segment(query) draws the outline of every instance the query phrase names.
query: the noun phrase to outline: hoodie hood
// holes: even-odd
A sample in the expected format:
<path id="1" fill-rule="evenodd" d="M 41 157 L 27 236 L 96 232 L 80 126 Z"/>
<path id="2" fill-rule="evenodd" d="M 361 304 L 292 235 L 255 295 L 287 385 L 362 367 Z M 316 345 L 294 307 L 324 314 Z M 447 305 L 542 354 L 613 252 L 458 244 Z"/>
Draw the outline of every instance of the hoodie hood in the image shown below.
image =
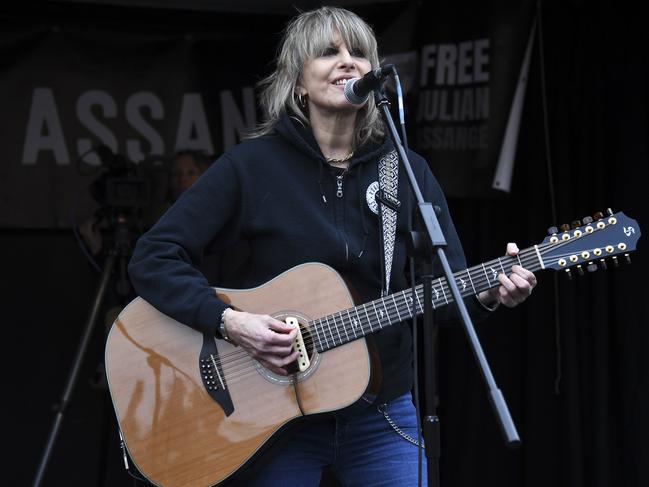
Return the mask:
<path id="1" fill-rule="evenodd" d="M 276 133 L 287 140 L 291 144 L 310 158 L 318 161 L 323 165 L 329 167 L 310 128 L 305 126 L 295 117 L 291 117 L 285 113 L 278 121 L 274 128 Z M 361 147 L 356 149 L 353 157 L 350 162 L 350 169 L 355 166 L 369 160 L 377 160 L 384 154 L 392 150 L 393 146 L 392 142 L 386 137 L 382 143 L 374 143 L 370 142 L 365 144 Z"/>

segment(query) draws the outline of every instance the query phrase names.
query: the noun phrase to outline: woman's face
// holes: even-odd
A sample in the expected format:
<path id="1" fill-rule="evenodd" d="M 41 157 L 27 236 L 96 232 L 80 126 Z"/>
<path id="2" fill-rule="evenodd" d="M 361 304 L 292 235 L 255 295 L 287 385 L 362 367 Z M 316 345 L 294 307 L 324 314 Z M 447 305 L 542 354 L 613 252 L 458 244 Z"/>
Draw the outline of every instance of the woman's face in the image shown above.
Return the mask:
<path id="1" fill-rule="evenodd" d="M 329 115 L 343 111 L 358 110 L 361 106 L 349 104 L 344 97 L 344 85 L 349 79 L 361 77 L 371 70 L 371 62 L 365 58 L 362 52 L 354 46 L 347 46 L 336 31 L 329 46 L 322 55 L 308 60 L 304 65 L 298 87 L 299 94 L 307 94 L 310 117 L 316 112 L 325 115 Z"/>

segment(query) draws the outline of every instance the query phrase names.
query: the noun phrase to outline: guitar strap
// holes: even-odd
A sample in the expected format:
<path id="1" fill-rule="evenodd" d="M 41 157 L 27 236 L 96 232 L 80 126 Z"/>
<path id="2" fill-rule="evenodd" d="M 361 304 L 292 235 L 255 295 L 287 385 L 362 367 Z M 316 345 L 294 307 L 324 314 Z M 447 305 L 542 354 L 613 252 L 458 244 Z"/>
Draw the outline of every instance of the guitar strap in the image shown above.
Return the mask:
<path id="1" fill-rule="evenodd" d="M 382 296 L 388 295 L 390 288 L 390 279 L 395 241 L 397 217 L 401 204 L 397 198 L 398 182 L 398 157 L 396 149 L 382 156 L 379 162 L 378 168 L 379 174 L 379 190 L 375 196 L 377 203 L 379 220 L 381 245 L 383 252 L 382 270 L 383 276 L 383 283 Z"/>

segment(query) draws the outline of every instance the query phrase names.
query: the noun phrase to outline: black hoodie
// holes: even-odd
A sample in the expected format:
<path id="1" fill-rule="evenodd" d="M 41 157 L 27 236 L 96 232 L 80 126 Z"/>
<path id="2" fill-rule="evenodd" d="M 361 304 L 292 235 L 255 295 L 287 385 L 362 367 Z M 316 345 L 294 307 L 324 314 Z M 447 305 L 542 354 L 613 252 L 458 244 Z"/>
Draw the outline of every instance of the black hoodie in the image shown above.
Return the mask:
<path id="1" fill-rule="evenodd" d="M 207 247 L 219 251 L 245 241 L 250 251 L 238 280 L 243 289 L 258 286 L 290 268 L 306 262 L 321 262 L 334 268 L 346 279 L 363 303 L 378 298 L 382 289 L 378 217 L 369 207 L 366 196 L 368 186 L 378 180 L 378 159 L 393 148 L 390 140 L 380 144 L 367 144 L 356 151 L 347 171 L 331 168 L 326 162 L 310 130 L 285 115 L 276 126 L 274 135 L 247 140 L 224 154 L 181 197 L 150 230 L 139 238 L 129 266 L 130 277 L 138 294 L 163 313 L 197 330 L 216 335 L 220 317 L 226 305 L 215 297 L 213 289 L 198 268 Z M 378 400 L 385 401 L 404 393 L 412 387 L 412 344 L 409 326 L 396 325 L 374 333 L 382 368 L 382 385 Z M 409 158 L 425 199 L 440 207 L 439 221 L 447 241 L 447 256 L 454 271 L 466 268 L 464 254 L 451 219 L 443 193 L 423 158 L 410 150 Z M 391 277 L 391 292 L 408 287 L 405 271 L 407 265 L 406 240 L 410 216 L 414 207 L 407 178 L 400 170 L 398 197 L 403 204 L 399 213 Z M 446 324 L 453 321 L 453 313 L 449 306 L 436 310 L 436 322 Z M 474 299 L 465 301 L 475 320 L 487 314 Z"/>

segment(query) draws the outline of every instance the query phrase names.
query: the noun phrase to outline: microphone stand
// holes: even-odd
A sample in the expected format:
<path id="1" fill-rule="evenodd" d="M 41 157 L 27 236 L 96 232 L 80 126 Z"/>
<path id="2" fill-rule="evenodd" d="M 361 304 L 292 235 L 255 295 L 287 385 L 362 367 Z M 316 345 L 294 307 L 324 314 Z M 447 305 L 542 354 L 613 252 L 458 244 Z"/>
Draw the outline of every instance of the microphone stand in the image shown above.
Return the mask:
<path id="1" fill-rule="evenodd" d="M 426 373 L 424 373 L 425 401 L 425 409 L 422 433 L 426 447 L 428 487 L 439 487 L 440 432 L 439 421 L 435 411 L 437 399 L 435 358 L 437 338 L 433 323 L 432 292 L 432 263 L 435 253 L 441 263 L 470 345 L 489 393 L 489 399 L 507 446 L 511 448 L 519 447 L 520 440 L 502 393 L 496 384 L 449 264 L 444 249 L 447 244 L 431 202 L 424 201 L 423 196 L 415 177 L 409 160 L 389 111 L 390 104 L 384 92 L 380 88 L 374 91 L 376 104 L 382 115 L 398 153 L 402 165 L 406 172 L 409 183 L 416 198 L 420 217 L 425 229 L 423 233 L 425 269 L 423 279 L 424 301 L 423 312 L 424 334 L 424 349 L 430 347 L 425 356 Z"/>

